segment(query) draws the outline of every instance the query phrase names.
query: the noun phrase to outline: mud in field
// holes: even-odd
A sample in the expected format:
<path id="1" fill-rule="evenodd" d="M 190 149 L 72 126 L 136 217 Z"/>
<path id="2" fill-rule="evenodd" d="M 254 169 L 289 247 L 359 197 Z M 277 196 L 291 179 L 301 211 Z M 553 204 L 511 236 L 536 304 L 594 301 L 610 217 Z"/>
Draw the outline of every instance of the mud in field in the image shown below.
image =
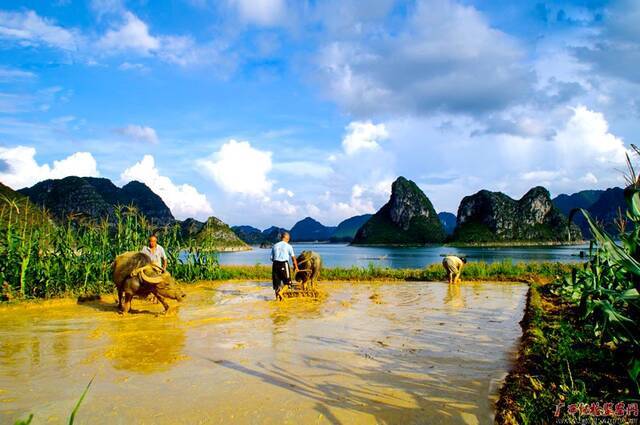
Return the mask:
<path id="1" fill-rule="evenodd" d="M 160 316 L 161 305 L 134 299 L 136 313 L 123 318 L 116 313 L 112 297 L 79 305 L 62 301 L 46 306 L 19 306 L 0 309 L 0 424 L 34 414 L 34 424 L 64 423 L 88 381 L 96 377 L 75 421 L 79 424 L 377 424 L 491 424 L 497 390 L 510 365 L 519 336 L 527 286 L 519 284 L 467 283 L 453 289 L 442 283 L 390 283 L 324 284 L 320 287 L 329 295 L 321 301 L 293 298 L 276 304 L 269 283 L 248 282 L 205 285 L 187 288 L 188 297 L 172 315 Z"/>

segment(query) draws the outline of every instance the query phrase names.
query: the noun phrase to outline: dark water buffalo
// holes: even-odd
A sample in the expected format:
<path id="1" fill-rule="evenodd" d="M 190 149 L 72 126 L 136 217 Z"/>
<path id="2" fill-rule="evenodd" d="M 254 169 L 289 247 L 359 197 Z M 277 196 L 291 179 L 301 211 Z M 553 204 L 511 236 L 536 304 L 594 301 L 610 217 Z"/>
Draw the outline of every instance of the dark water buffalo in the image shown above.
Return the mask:
<path id="1" fill-rule="evenodd" d="M 304 251 L 297 257 L 297 261 L 299 270 L 295 276 L 295 280 L 301 283 L 303 289 L 307 289 L 314 286 L 319 276 L 322 265 L 321 258 L 319 254 L 313 251 Z"/>
<path id="2" fill-rule="evenodd" d="M 162 273 L 158 267 L 152 264 L 151 260 L 146 254 L 138 252 L 127 252 L 118 256 L 113 264 L 113 280 L 116 286 L 118 293 L 118 301 L 119 307 L 124 314 L 128 313 L 130 309 L 133 296 L 145 298 L 152 293 L 163 306 L 166 312 L 169 308 L 165 298 L 173 299 L 181 302 L 186 296 L 176 285 L 175 281 L 171 275 L 167 272 Z"/>

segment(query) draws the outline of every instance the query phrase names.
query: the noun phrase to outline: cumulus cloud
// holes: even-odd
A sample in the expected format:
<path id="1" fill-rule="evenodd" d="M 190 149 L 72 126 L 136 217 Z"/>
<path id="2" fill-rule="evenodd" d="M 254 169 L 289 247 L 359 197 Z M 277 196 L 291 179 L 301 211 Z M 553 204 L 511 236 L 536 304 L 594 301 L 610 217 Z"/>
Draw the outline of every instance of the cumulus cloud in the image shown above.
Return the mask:
<path id="1" fill-rule="evenodd" d="M 265 197 L 272 189 L 273 181 L 269 179 L 268 174 L 272 168 L 272 153 L 254 148 L 248 141 L 242 141 L 230 140 L 221 147 L 211 158 L 197 161 L 202 168 L 205 174 L 212 179 L 220 188 L 226 192 L 261 197 Z"/>
<path id="2" fill-rule="evenodd" d="M 524 55 L 520 46 L 512 37 L 491 27 L 481 14 L 473 7 L 461 5 L 449 0 L 418 1 L 403 28 L 397 35 L 374 37 L 375 43 L 370 43 L 371 37 L 364 36 L 358 41 L 335 41 L 326 45 L 319 54 L 319 66 L 332 97 L 349 111 L 361 115 L 384 113 L 401 114 L 440 111 L 475 113 L 500 109 L 526 97 L 535 81 L 535 75 L 521 64 Z"/>
<path id="3" fill-rule="evenodd" d="M 61 160 L 55 160 L 52 166 L 45 164 L 39 165 L 35 159 L 36 149 L 32 147 L 21 146 L 10 148 L 0 147 L 0 159 L 5 165 L 0 170 L 0 181 L 5 184 L 14 189 L 18 189 L 31 186 L 40 181 L 48 179 L 57 179 L 69 176 L 99 176 L 96 162 L 93 156 L 87 152 L 77 152 Z"/>
<path id="4" fill-rule="evenodd" d="M 579 106 L 573 109 L 573 114 L 563 129 L 559 131 L 554 140 L 557 151 L 557 160 L 564 169 L 570 170 L 607 167 L 610 171 L 624 164 L 627 151 L 622 140 L 609 132 L 608 123 L 602 113 L 592 111 L 583 106 Z"/>
<path id="5" fill-rule="evenodd" d="M 67 50 L 76 50 L 80 41 L 78 36 L 75 31 L 69 30 L 57 25 L 51 20 L 40 17 L 36 12 L 32 11 L 10 12 L 0 11 L 0 39 L 3 39 L 18 42 L 22 45 L 42 45 Z"/>
<path id="6" fill-rule="evenodd" d="M 223 215 L 231 222 L 237 224 L 247 224 L 248 221 L 254 225 L 262 225 L 266 227 L 273 225 L 284 225 L 283 220 L 289 221 L 297 219 L 302 210 L 302 205 L 296 199 L 296 194 L 291 190 L 285 187 L 276 186 L 277 181 L 270 176 L 275 167 L 272 161 L 272 152 L 258 149 L 254 147 L 247 141 L 238 141 L 232 139 L 225 143 L 212 155 L 208 158 L 198 160 L 196 163 L 203 175 L 212 180 L 221 191 L 220 196 L 225 200 Z"/>
<path id="7" fill-rule="evenodd" d="M 97 45 L 100 49 L 113 51 L 124 50 L 132 50 L 147 54 L 152 51 L 157 50 L 160 46 L 160 41 L 149 33 L 149 28 L 145 23 L 132 13 L 128 11 L 124 13 L 123 22 L 118 26 L 109 30 L 98 40 Z"/>
<path id="8" fill-rule="evenodd" d="M 134 180 L 144 183 L 153 191 L 161 197 L 177 218 L 197 217 L 202 218 L 209 216 L 213 211 L 211 206 L 205 195 L 198 192 L 196 188 L 188 184 L 176 184 L 168 177 L 162 176 L 155 164 L 154 156 L 149 155 L 145 155 L 142 160 L 123 171 L 120 178 L 124 183 Z"/>
<path id="9" fill-rule="evenodd" d="M 95 46 L 101 54 L 108 56 L 118 54 L 133 53 L 143 56 L 155 57 L 163 61 L 183 66 L 209 64 L 218 64 L 217 72 L 225 73 L 235 69 L 235 54 L 228 52 L 227 45 L 219 41 L 202 44 L 197 43 L 191 36 L 161 35 L 153 35 L 146 23 L 128 10 L 121 13 L 122 18 L 110 29 L 95 42 Z M 119 69 L 139 69 L 144 70 L 144 66 L 126 62 L 121 65 Z"/>
<path id="10" fill-rule="evenodd" d="M 378 142 L 387 139 L 389 136 L 384 124 L 374 124 L 370 121 L 354 121 L 347 125 L 347 133 L 341 142 L 344 150 L 349 156 L 364 150 L 377 150 L 380 146 Z"/>
<path id="11" fill-rule="evenodd" d="M 128 137 L 133 140 L 138 141 L 155 144 L 159 143 L 159 140 L 155 130 L 152 127 L 136 125 L 129 125 L 123 128 L 117 129 L 117 132 Z"/>
<path id="12" fill-rule="evenodd" d="M 286 13 L 286 7 L 285 0 L 229 0 L 230 5 L 234 7 L 240 18 L 244 21 L 248 23 L 264 26 L 270 26 L 281 23 Z"/>

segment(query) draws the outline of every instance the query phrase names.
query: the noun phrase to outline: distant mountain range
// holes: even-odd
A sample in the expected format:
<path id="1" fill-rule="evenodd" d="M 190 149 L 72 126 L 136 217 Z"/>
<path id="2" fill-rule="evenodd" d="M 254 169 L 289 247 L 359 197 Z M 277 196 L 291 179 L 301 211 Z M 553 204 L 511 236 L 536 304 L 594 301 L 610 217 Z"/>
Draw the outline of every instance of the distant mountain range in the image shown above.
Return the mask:
<path id="1" fill-rule="evenodd" d="M 447 236 L 452 235 L 454 231 L 456 226 L 457 218 L 455 214 L 448 212 L 439 212 L 438 216 L 443 226 L 445 232 Z"/>
<path id="2" fill-rule="evenodd" d="M 553 204 L 567 216 L 573 208 L 582 208 L 588 211 L 591 216 L 599 223 L 603 225 L 610 234 L 617 235 L 619 231 L 616 221 L 620 214 L 625 218 L 626 204 L 624 197 L 624 189 L 615 187 L 604 190 L 587 190 L 578 192 L 570 195 L 562 194 L 553 199 Z M 582 214 L 577 214 L 573 220 L 581 229 L 585 237 L 590 237 L 591 233 L 588 225 Z"/>
<path id="3" fill-rule="evenodd" d="M 233 226 L 232 229 L 240 239 L 251 245 L 267 245 L 272 244 L 278 241 L 280 236 L 283 231 L 289 231 L 292 242 L 351 242 L 359 228 L 371 217 L 371 213 L 352 217 L 345 220 L 340 223 L 336 227 L 326 226 L 311 217 L 306 217 L 295 224 L 290 231 L 286 229 L 273 226 L 263 231 L 249 225 Z"/>
<path id="4" fill-rule="evenodd" d="M 246 225 L 241 226 L 235 226 L 231 227 L 232 231 L 242 240 L 249 245 L 258 245 L 267 246 L 279 241 L 281 233 L 287 230 L 286 229 L 273 226 L 262 231 L 254 227 Z"/>
<path id="5" fill-rule="evenodd" d="M 340 222 L 331 236 L 329 241 L 336 242 L 351 242 L 355 236 L 357 232 L 372 216 L 372 214 L 365 214 L 352 217 Z"/>
<path id="6" fill-rule="evenodd" d="M 33 203 L 46 209 L 58 221 L 67 219 L 70 215 L 74 215 L 92 219 L 107 217 L 113 218 L 116 205 L 134 206 L 144 215 L 155 224 L 160 226 L 169 224 L 175 221 L 170 210 L 161 198 L 143 183 L 133 181 L 120 188 L 116 186 L 107 178 L 77 177 L 72 176 L 61 179 L 55 179 L 42 181 L 31 187 L 19 190 L 19 192 L 27 196 Z"/>
<path id="7" fill-rule="evenodd" d="M 94 220 L 107 219 L 114 223 L 116 206 L 133 206 L 155 226 L 162 227 L 178 224 L 185 243 L 196 243 L 203 248 L 220 251 L 249 249 L 248 245 L 241 240 L 225 223 L 215 217 L 210 217 L 205 223 L 191 218 L 181 221 L 175 219 L 168 207 L 160 197 L 144 184 L 134 180 L 119 188 L 106 178 L 76 177 L 72 176 L 61 179 L 46 180 L 16 192 L 2 185 L 2 193 L 6 196 L 28 199 L 33 207 L 52 217 L 59 223 L 64 223 L 69 219 Z"/>
<path id="8" fill-rule="evenodd" d="M 618 234 L 616 219 L 626 208 L 623 189 L 616 187 L 605 190 L 587 190 L 571 194 L 561 194 L 551 200 L 546 189 L 539 187 L 532 189 L 521 200 L 514 200 L 499 192 L 481 191 L 462 200 L 457 215 L 446 212 L 436 214 L 430 201 L 417 185 L 400 176 L 393 184 L 391 198 L 375 215 L 365 214 L 346 219 L 337 226 L 326 226 L 311 217 L 306 217 L 295 224 L 290 231 L 293 242 L 353 242 L 357 244 L 416 244 L 441 242 L 445 240 L 453 242 L 507 242 L 512 241 L 553 242 L 566 241 L 566 216 L 575 208 L 584 208 L 611 233 Z M 249 226 L 235 226 L 231 228 L 214 216 L 203 222 L 193 219 L 177 221 L 164 201 L 143 183 L 133 181 L 119 188 L 106 178 L 72 177 L 61 179 L 46 180 L 16 192 L 0 183 L 0 201 L 7 206 L 12 201 L 16 206 L 33 210 L 35 214 L 32 219 L 48 220 L 50 216 L 58 222 L 65 222 L 69 217 L 91 219 L 109 218 L 112 222 L 116 205 L 134 206 L 153 223 L 159 227 L 179 223 L 182 234 L 198 243 L 210 245 L 216 249 L 247 249 L 248 245 L 270 245 L 278 240 L 283 228 L 273 226 L 264 230 Z M 571 230 L 571 240 L 591 236 L 586 221 L 579 213 L 574 220 L 578 227 Z"/>

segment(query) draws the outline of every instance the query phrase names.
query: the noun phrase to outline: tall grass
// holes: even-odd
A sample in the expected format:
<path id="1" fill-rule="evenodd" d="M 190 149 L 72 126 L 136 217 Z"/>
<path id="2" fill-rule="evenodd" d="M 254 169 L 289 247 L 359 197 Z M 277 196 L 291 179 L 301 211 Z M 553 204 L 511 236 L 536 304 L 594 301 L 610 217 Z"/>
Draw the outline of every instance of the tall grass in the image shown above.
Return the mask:
<path id="1" fill-rule="evenodd" d="M 200 251 L 196 246 L 188 246 L 183 239 L 178 224 L 157 229 L 133 207 L 116 207 L 114 220 L 88 221 L 72 217 L 62 226 L 51 221 L 37 222 L 35 218 L 43 213 L 7 201 L 0 212 L 0 279 L 5 297 L 18 296 L 23 298 L 34 297 L 50 297 L 70 293 L 98 293 L 109 292 L 114 288 L 111 279 L 111 265 L 117 255 L 127 251 L 139 251 L 147 242 L 148 235 L 155 232 L 159 234 L 160 241 L 169 256 L 169 271 L 179 280 L 191 281 L 201 279 L 210 279 L 218 268 L 216 253 Z"/>

